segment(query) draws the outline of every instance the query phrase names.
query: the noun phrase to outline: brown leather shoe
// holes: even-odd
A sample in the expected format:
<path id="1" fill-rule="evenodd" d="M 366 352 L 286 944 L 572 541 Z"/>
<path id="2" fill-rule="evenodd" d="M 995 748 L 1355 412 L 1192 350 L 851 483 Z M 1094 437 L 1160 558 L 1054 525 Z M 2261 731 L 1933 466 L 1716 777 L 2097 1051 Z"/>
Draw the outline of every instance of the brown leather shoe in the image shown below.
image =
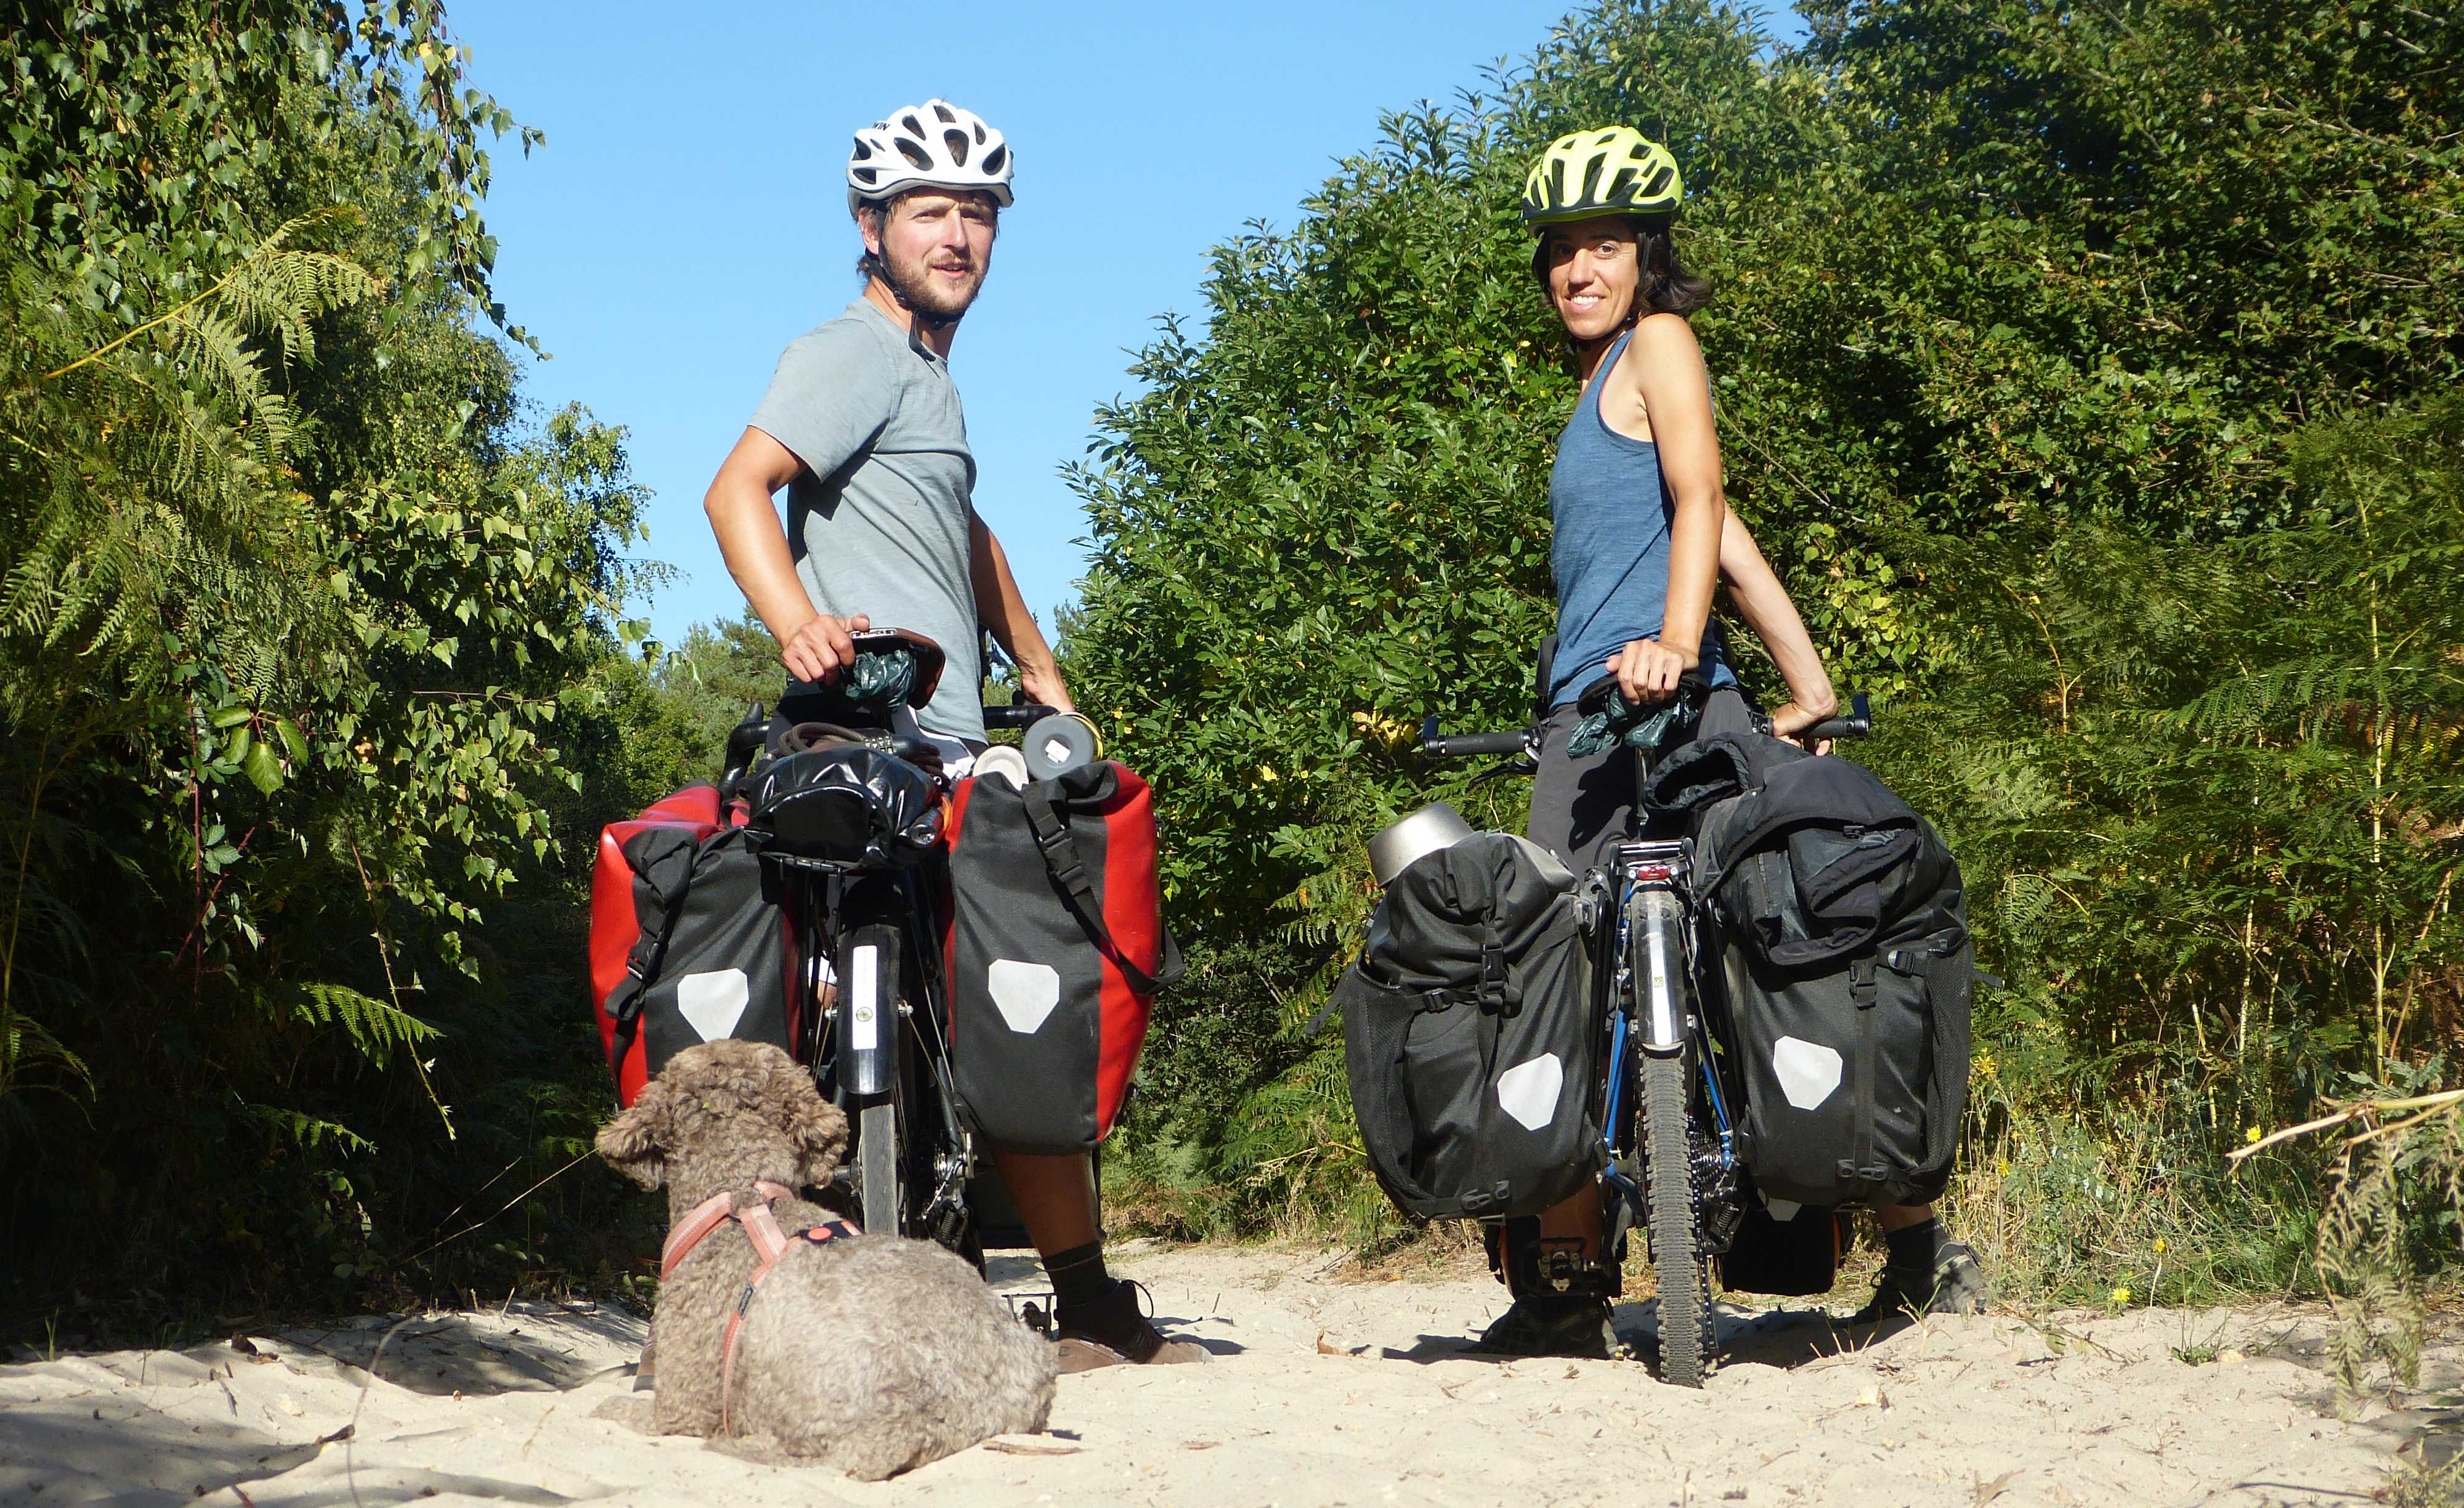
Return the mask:
<path id="1" fill-rule="evenodd" d="M 1112 1365 L 1177 1365 L 1204 1362 L 1208 1353 L 1196 1343 L 1166 1338 L 1140 1310 L 1139 1300 L 1144 1288 L 1127 1279 L 1115 1279 L 1112 1291 L 1104 1298 L 1083 1305 L 1056 1307 L 1054 1314 L 1060 1370 L 1067 1374 Z"/>

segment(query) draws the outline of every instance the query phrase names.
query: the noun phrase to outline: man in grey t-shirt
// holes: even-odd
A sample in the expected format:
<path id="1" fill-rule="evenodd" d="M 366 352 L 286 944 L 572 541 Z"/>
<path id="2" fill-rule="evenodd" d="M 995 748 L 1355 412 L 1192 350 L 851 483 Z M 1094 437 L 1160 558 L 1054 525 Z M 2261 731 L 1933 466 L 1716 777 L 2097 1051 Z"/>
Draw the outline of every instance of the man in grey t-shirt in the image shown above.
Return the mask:
<path id="1" fill-rule="evenodd" d="M 848 167 L 849 204 L 863 239 L 864 293 L 845 312 L 789 345 L 751 423 L 707 492 L 706 509 L 732 574 L 800 679 L 827 680 L 853 658 L 850 633 L 874 626 L 914 629 L 937 642 L 949 657 L 936 695 L 918 714 L 927 734 L 981 749 L 980 623 L 1015 661 L 1029 700 L 1072 710 L 1048 645 L 1023 601 L 1000 545 L 971 506 L 975 469 L 947 360 L 956 328 L 984 279 L 1001 209 L 1010 205 L 1011 160 L 1005 140 L 970 113 L 933 99 L 859 133 Z M 1053 1280 L 1056 1322 L 1073 1366 L 1090 1361 L 1197 1361 L 1204 1355 L 1193 1343 L 1169 1341 L 1139 1314 L 1135 1287 L 1109 1277 L 1104 1263 L 1089 1157 L 1033 1155 L 994 1147 L 994 1159 Z M 772 498 L 789 491 L 789 527 L 783 531 Z"/>

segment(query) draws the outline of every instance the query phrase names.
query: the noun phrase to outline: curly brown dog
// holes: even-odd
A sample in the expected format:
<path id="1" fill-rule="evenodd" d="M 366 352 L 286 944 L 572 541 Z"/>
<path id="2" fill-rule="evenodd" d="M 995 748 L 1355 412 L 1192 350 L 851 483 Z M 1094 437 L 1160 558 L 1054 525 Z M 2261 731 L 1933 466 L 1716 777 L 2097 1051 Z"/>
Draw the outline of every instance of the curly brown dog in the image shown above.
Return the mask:
<path id="1" fill-rule="evenodd" d="M 1018 1322 L 964 1259 L 931 1243 L 884 1235 L 786 1240 L 746 1304 L 734 1345 L 732 1378 L 721 1365 L 731 1322 L 761 1259 L 756 1242 L 774 1231 L 828 1230 L 829 1213 L 786 1191 L 827 1181 L 848 1140 L 845 1116 L 820 1097 L 807 1073 L 775 1046 L 721 1039 L 682 1052 L 596 1140 L 599 1154 L 631 1179 L 670 1192 L 671 1270 L 662 1282 L 653 1320 L 658 1353 L 653 1422 L 658 1432 L 733 1437 L 740 1454 L 826 1462 L 868 1481 L 913 1469 L 1001 1433 L 1041 1431 L 1054 1392 L 1053 1348 Z"/>

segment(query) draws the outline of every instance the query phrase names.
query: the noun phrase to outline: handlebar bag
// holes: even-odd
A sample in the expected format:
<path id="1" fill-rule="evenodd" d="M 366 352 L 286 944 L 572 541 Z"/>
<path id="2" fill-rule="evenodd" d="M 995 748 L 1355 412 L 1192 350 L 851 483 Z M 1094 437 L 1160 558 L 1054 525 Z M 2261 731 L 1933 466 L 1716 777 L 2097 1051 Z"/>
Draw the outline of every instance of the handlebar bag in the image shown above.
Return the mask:
<path id="1" fill-rule="evenodd" d="M 1796 1207 L 1929 1202 L 1945 1190 L 1955 1161 L 1969 1079 L 1974 962 L 1959 867 L 1938 832 L 1871 772 L 1841 756 L 1779 763 L 1759 787 L 1707 807 L 1697 837 L 1698 890 L 1708 898 L 1745 1094 L 1737 1149 L 1776 1218 Z"/>
<path id="2" fill-rule="evenodd" d="M 749 824 L 761 846 L 778 852 L 869 868 L 915 866 L 931 856 L 940 840 L 942 820 L 935 778 L 916 765 L 873 743 L 849 740 L 786 754 L 763 765 L 751 794 Z"/>
<path id="3" fill-rule="evenodd" d="M 944 947 L 951 994 L 956 1087 L 971 1123 L 989 1140 L 1016 1150 L 1056 1154 L 1089 1150 L 1110 1133 L 1128 1096 L 1155 994 L 1180 976 L 1178 949 L 1160 919 L 1155 827 L 1150 788 L 1136 774 L 1114 762 L 1097 761 L 1020 788 L 997 774 L 959 781 L 948 825 L 950 903 Z"/>
<path id="4" fill-rule="evenodd" d="M 740 807 L 723 810 L 716 788 L 696 784 L 661 800 L 635 819 L 604 827 L 593 872 L 590 955 L 595 1012 L 621 1104 L 628 1107 L 671 1057 L 702 1041 L 729 1038 L 768 1042 L 793 1053 L 800 1022 L 787 951 L 785 923 L 762 863 L 750 847 Z"/>
<path id="5" fill-rule="evenodd" d="M 1426 1219 L 1534 1216 L 1591 1183 L 1605 1160 L 1598 1104 L 1600 1025 L 1591 989 L 1594 966 L 1575 878 L 1556 858 L 1516 835 L 1478 832 L 1413 862 L 1392 880 L 1372 917 L 1363 952 L 1339 980 L 1333 1003 L 1342 1010 L 1349 1082 L 1364 1151 L 1382 1188 L 1404 1213 Z"/>

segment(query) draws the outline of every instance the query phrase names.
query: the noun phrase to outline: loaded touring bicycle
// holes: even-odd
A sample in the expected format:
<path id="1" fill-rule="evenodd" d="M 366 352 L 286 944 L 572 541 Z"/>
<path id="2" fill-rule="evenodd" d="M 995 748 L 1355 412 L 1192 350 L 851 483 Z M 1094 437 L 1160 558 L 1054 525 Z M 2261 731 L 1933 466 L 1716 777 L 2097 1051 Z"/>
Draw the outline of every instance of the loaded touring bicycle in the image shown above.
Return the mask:
<path id="1" fill-rule="evenodd" d="M 1408 1211 L 1432 1217 L 1532 1215 L 1587 1184 L 1600 1191 L 1612 1263 L 1639 1225 L 1658 1284 L 1661 1376 L 1700 1387 L 1717 1361 L 1712 1274 L 1739 1291 L 1806 1295 L 1831 1288 L 1846 1209 L 1933 1199 L 1947 1181 L 1964 1111 L 1972 963 L 1955 865 L 1933 829 L 1858 764 L 1808 754 L 1818 741 L 1861 738 L 1872 730 L 1867 699 L 1787 743 L 1757 713 L 1714 737 L 1697 726 L 1712 691 L 1690 678 L 1666 709 L 1628 708 L 1605 676 L 1577 704 L 1592 728 L 1631 753 L 1637 775 L 1634 826 L 1581 876 L 1519 839 L 1482 833 L 1390 847 L 1435 807 L 1373 839 L 1372 859 L 1386 888 L 1364 952 L 1338 991 L 1364 1147 L 1386 1190 Z M 1536 771 L 1538 731 L 1446 734 L 1430 715 L 1420 748 L 1431 760 L 1509 756 L 1491 776 Z M 1413 904 L 1463 933 L 1462 975 L 1448 973 L 1449 938 L 1414 942 Z M 1554 937 L 1572 963 L 1534 967 Z"/>
<path id="2" fill-rule="evenodd" d="M 854 1144 L 825 1197 L 871 1230 L 934 1239 L 980 1263 L 983 1247 L 1026 1244 L 985 1154 L 985 1136 L 1031 1151 L 1092 1150 L 1118 1113 L 1143 1036 L 1149 997 L 1172 976 L 1173 949 L 1156 917 L 1152 817 L 1143 782 L 1100 755 L 1087 724 L 1034 704 L 984 708 L 988 728 L 1032 731 L 1026 751 L 1007 750 L 1009 775 L 953 779 L 944 761 L 952 747 L 925 735 L 915 718 L 941 675 L 943 652 L 923 636 L 890 630 L 855 634 L 856 658 L 832 684 L 792 683 L 770 712 L 756 706 L 730 736 L 718 784 L 690 788 L 604 833 L 594 892 L 593 972 L 605 1044 L 626 1104 L 674 1052 L 717 1036 L 773 1041 L 812 1069 L 822 1092 L 847 1113 Z"/>

